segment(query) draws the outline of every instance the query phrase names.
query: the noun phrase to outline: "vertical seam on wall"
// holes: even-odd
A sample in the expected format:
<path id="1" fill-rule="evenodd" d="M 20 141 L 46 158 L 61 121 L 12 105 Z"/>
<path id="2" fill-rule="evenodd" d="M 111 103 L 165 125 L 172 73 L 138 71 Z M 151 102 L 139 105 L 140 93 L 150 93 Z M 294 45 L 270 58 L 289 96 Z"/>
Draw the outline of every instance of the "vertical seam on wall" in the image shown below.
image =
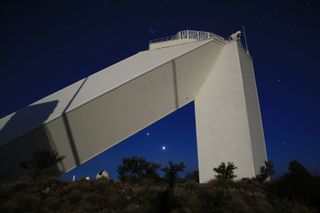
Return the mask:
<path id="1" fill-rule="evenodd" d="M 178 109 L 179 109 L 179 95 L 178 86 L 177 75 L 176 66 L 175 59 L 172 60 L 172 64 L 173 80 L 174 90 L 175 104 L 175 108 Z"/>

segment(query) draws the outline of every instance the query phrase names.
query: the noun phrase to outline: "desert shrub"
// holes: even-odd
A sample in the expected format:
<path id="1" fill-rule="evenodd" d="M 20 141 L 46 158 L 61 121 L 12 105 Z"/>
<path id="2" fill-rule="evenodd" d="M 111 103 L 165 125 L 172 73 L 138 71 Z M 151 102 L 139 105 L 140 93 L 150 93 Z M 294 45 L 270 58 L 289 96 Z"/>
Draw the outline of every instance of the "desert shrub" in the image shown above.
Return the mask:
<path id="1" fill-rule="evenodd" d="M 66 201 L 59 196 L 48 196 L 47 198 L 43 200 L 43 211 L 46 212 L 58 212 L 64 209 L 64 210 L 68 210 L 65 207 L 64 203 L 67 202 L 68 205 L 70 205 L 70 203 Z"/>
<path id="2" fill-rule="evenodd" d="M 311 187 L 309 201 L 311 205 L 315 206 L 320 212 L 320 181 L 320 177 L 318 176 L 314 176 L 311 178 L 310 189 Z"/>
<path id="3" fill-rule="evenodd" d="M 290 162 L 289 171 L 278 180 L 263 182 L 247 178 L 237 181 L 221 178 L 214 179 L 204 184 L 197 183 L 191 178 L 184 181 L 177 181 L 170 187 L 169 178 L 164 181 L 159 181 L 155 179 L 145 178 L 138 182 L 127 182 L 121 181 L 113 182 L 103 179 L 91 181 L 83 180 L 72 182 L 61 181 L 56 178 L 45 178 L 37 179 L 25 176 L 15 180 L 0 182 L 0 212 L 140 212 L 245 212 L 319 212 L 320 177 L 311 175 L 299 162 Z M 168 175 L 172 170 L 176 178 L 178 169 L 168 168 Z M 173 163 L 171 168 L 175 168 Z"/>
<path id="4" fill-rule="evenodd" d="M 183 183 L 178 185 L 180 186 L 179 187 L 183 188 L 188 191 L 192 192 L 196 192 L 198 190 L 199 186 L 200 185 L 196 182 L 192 180 L 187 180 Z"/>
<path id="5" fill-rule="evenodd" d="M 159 211 L 162 212 L 170 212 L 174 210 L 175 209 L 179 208 L 181 205 L 181 204 L 178 199 L 174 192 L 173 188 L 167 188 L 166 190 L 159 193 L 157 198 L 159 201 Z"/>
<path id="6" fill-rule="evenodd" d="M 67 199 L 70 203 L 71 204 L 77 204 L 81 202 L 82 196 L 82 191 L 78 189 L 76 189 L 72 190 L 66 197 L 66 201 Z"/>
<path id="7" fill-rule="evenodd" d="M 227 162 L 227 166 L 223 161 L 218 167 L 214 168 L 213 169 L 214 172 L 218 174 L 214 175 L 219 179 L 226 180 L 231 180 L 235 177 L 238 177 L 234 174 L 234 170 L 238 168 L 231 162 Z"/>
<path id="8" fill-rule="evenodd" d="M 32 185 L 33 187 L 34 182 L 28 179 L 18 179 L 17 181 L 12 183 L 11 186 L 13 187 L 10 189 L 14 191 L 12 192 L 17 192 L 28 189 L 31 189 Z"/>
<path id="9" fill-rule="evenodd" d="M 0 212 L 19 212 L 19 208 L 17 202 L 14 200 L 8 200 L 4 202 L 0 202 Z"/>
<path id="10" fill-rule="evenodd" d="M 179 172 L 180 172 L 184 171 L 185 167 L 185 165 L 181 162 L 176 164 L 170 161 L 169 161 L 167 166 L 161 169 L 165 174 L 164 179 L 164 180 L 168 182 L 170 188 L 173 188 L 178 180 L 179 176 L 178 177 Z"/>
<path id="11" fill-rule="evenodd" d="M 319 197 L 320 199 L 320 183 L 316 176 L 312 176 L 304 166 L 297 161 L 291 161 L 289 164 L 288 172 L 286 173 L 277 180 L 273 181 L 271 185 L 267 189 L 267 194 L 270 200 L 270 201 L 274 203 L 276 199 L 280 199 L 283 201 L 287 202 L 296 203 L 299 207 L 299 205 L 306 206 L 310 208 L 317 207 L 320 211 Z"/>
<path id="12" fill-rule="evenodd" d="M 18 208 L 26 212 L 32 212 L 30 211 L 36 212 L 40 212 L 39 209 L 41 202 L 41 198 L 38 196 L 34 194 L 22 192 L 18 192 L 20 193 L 17 193 L 14 199 L 17 204 Z"/>
<path id="13" fill-rule="evenodd" d="M 197 212 L 199 208 L 200 204 L 200 200 L 198 198 L 198 192 L 199 184 L 198 184 L 193 181 L 187 181 L 184 183 L 179 184 L 175 187 L 174 191 L 177 198 L 180 204 L 179 208 L 177 208 L 178 212 Z"/>
<path id="14" fill-rule="evenodd" d="M 304 205 L 298 202 L 294 202 L 281 200 L 275 200 L 272 202 L 272 206 L 273 212 L 286 213 L 313 213 L 320 212 L 315 209 L 316 208 L 311 208 Z"/>
<path id="15" fill-rule="evenodd" d="M 250 207 L 250 210 L 247 212 L 251 212 L 253 213 L 257 212 L 262 213 L 266 213 L 275 212 L 274 208 L 272 206 L 268 201 L 267 199 L 259 199 L 257 203 L 256 204 L 256 205 Z"/>
<path id="16" fill-rule="evenodd" d="M 275 181 L 273 184 L 273 188 L 275 193 L 279 196 L 283 198 L 285 198 L 291 201 L 296 200 L 303 200 L 307 201 L 308 200 L 308 196 L 310 189 L 310 182 L 312 177 L 308 171 L 299 163 L 296 161 L 292 161 L 289 165 L 289 172 L 285 173 L 280 179 Z"/>
<path id="17" fill-rule="evenodd" d="M 199 208 L 201 212 L 221 212 L 224 207 L 226 207 L 231 198 L 228 190 L 226 186 L 225 188 L 225 183 L 220 181 L 212 181 L 206 184 L 202 184 L 199 188 L 198 192 L 198 196 L 200 201 L 200 205 Z"/>
<path id="18" fill-rule="evenodd" d="M 7 182 L 2 182 L 0 185 L 0 203 L 5 201 L 12 197 L 15 193 L 14 192 L 12 189 L 12 184 L 6 183 Z"/>
<path id="19" fill-rule="evenodd" d="M 232 185 L 233 188 L 244 191 L 253 192 L 259 191 L 258 192 L 264 193 L 265 189 L 267 186 L 267 184 L 263 184 L 259 182 L 255 181 L 257 180 L 246 178 L 244 178 L 239 181 L 236 181 L 229 184 Z"/>
<path id="20" fill-rule="evenodd" d="M 274 174 L 274 170 L 273 163 L 270 161 L 264 161 L 265 165 L 260 167 L 260 173 L 256 176 L 256 180 L 261 183 L 265 181 L 269 178 L 272 178 L 270 177 Z"/>
<path id="21" fill-rule="evenodd" d="M 56 176 L 60 174 L 60 173 L 56 167 L 58 163 L 60 163 L 64 158 L 64 156 L 59 156 L 57 152 L 52 151 L 48 150 L 35 150 L 37 151 L 33 152 L 31 158 L 28 160 L 20 162 L 20 166 L 25 169 L 28 170 L 33 177 L 39 177 Z"/>
<path id="22" fill-rule="evenodd" d="M 102 194 L 98 192 L 91 192 L 89 193 L 84 193 L 81 202 L 81 204 L 85 210 L 96 212 L 100 210 L 101 208 L 105 207 L 104 204 L 106 204 L 102 201 L 104 201 Z"/>
<path id="23" fill-rule="evenodd" d="M 188 179 L 190 181 L 191 180 L 197 183 L 199 183 L 199 172 L 198 171 L 194 171 L 192 172 L 187 174 L 185 178 L 186 182 Z"/>
<path id="24" fill-rule="evenodd" d="M 159 179 L 159 176 L 157 172 L 161 165 L 146 161 L 145 159 L 140 157 L 134 156 L 135 157 L 127 158 L 123 158 L 121 163 L 118 168 L 118 178 L 122 181 L 133 183 L 136 183 L 142 181 L 142 180 L 147 178 L 154 179 Z"/>
<path id="25" fill-rule="evenodd" d="M 228 204 L 224 206 L 223 211 L 226 212 L 232 212 L 245 213 L 250 212 L 250 206 L 247 205 L 244 201 L 241 196 L 237 195 L 233 195 L 232 197 L 231 195 L 229 202 L 228 200 Z"/>

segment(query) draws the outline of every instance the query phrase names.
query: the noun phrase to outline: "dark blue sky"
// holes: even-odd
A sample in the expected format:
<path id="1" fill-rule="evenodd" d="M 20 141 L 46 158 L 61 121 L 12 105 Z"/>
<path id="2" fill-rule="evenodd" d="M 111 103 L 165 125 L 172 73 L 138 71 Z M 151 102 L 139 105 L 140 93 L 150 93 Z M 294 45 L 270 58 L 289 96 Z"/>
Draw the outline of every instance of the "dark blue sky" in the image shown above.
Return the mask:
<path id="1" fill-rule="evenodd" d="M 268 156 L 274 163 L 278 174 L 285 171 L 289 160 L 300 160 L 310 171 L 320 173 L 320 83 L 320 62 L 319 58 L 320 40 L 320 1 L 293 0 L 289 1 L 180 1 L 93 1 L 80 0 L 74 1 L 8 1 L 2 0 L 0 4 L 0 95 L 1 99 L 0 110 L 0 118 L 45 96 L 142 50 L 147 49 L 148 41 L 156 38 L 175 34 L 178 30 L 191 29 L 209 31 L 225 37 L 240 29 L 245 24 L 249 49 L 253 57 L 266 141 Z M 169 160 L 186 162 L 188 171 L 197 170 L 193 104 L 190 104 L 176 113 L 151 126 L 95 159 L 89 167 L 80 169 L 83 174 L 94 175 L 97 169 L 107 169 L 114 178 L 116 176 L 115 169 L 122 157 L 136 154 L 160 163 L 164 163 Z M 161 151 L 162 144 L 167 146 L 167 151 Z"/>

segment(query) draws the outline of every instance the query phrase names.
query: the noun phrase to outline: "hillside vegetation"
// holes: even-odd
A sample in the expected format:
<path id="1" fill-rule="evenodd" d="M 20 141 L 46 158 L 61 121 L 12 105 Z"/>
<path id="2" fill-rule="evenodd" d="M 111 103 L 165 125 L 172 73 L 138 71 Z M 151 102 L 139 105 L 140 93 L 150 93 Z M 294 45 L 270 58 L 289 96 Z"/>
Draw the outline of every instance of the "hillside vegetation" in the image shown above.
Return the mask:
<path id="1" fill-rule="evenodd" d="M 74 182 L 62 181 L 56 177 L 39 175 L 39 171 L 34 175 L 24 176 L 14 180 L 0 180 L 0 212 L 162 212 L 269 212 L 319 212 L 320 208 L 319 202 L 320 198 L 320 178 L 311 174 L 297 161 L 290 162 L 288 172 L 278 179 L 269 181 L 267 176 L 274 172 L 268 163 L 261 169 L 261 174 L 254 178 L 248 178 L 233 182 L 235 166 L 233 163 L 223 163 L 212 170 L 216 172 L 216 178 L 204 184 L 197 183 L 197 172 L 191 173 L 184 178 L 179 177 L 179 172 L 183 171 L 185 167 L 182 162 L 177 164 L 170 162 L 168 166 L 162 168 L 159 164 L 151 163 L 142 158 L 133 157 L 124 159 L 119 167 L 119 181 L 114 181 L 102 178 L 97 180 L 79 180 Z M 158 173 L 160 169 L 165 173 L 161 178 Z"/>

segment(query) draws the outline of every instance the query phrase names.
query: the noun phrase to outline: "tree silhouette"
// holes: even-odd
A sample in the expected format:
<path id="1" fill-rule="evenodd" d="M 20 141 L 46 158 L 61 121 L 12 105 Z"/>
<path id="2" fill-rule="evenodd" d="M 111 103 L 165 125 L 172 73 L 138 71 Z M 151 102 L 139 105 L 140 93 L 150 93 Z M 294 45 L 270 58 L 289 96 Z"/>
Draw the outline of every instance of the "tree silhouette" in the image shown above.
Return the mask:
<path id="1" fill-rule="evenodd" d="M 179 207 L 180 203 L 177 197 L 174 192 L 174 188 L 176 183 L 178 179 L 178 173 L 184 170 L 186 166 L 182 162 L 175 164 L 173 162 L 169 161 L 168 163 L 169 165 L 161 169 L 165 173 L 164 180 L 168 181 L 169 186 L 166 190 L 161 193 L 159 198 L 160 202 L 160 212 L 172 212 L 172 210 Z"/>
<path id="2" fill-rule="evenodd" d="M 265 161 L 265 165 L 263 166 L 261 166 L 260 171 L 260 175 L 259 173 L 256 177 L 257 181 L 261 183 L 265 181 L 269 178 L 270 178 L 273 173 L 274 175 L 274 170 L 273 163 L 270 161 Z"/>
<path id="3" fill-rule="evenodd" d="M 289 168 L 288 166 L 289 173 L 286 173 L 285 176 L 290 176 L 298 178 L 302 178 L 309 177 L 312 175 L 309 172 L 302 164 L 295 160 L 289 162 Z"/>
<path id="4" fill-rule="evenodd" d="M 143 179 L 145 178 L 154 179 L 159 179 L 159 176 L 156 170 L 160 168 L 160 166 L 161 165 L 146 161 L 144 158 L 134 156 L 130 158 L 123 158 L 121 163 L 118 168 L 118 178 L 122 181 L 124 181 L 134 183 L 139 182 Z"/>
<path id="5" fill-rule="evenodd" d="M 214 172 L 215 172 L 218 174 L 214 176 L 216 177 L 223 180 L 231 180 L 235 177 L 238 177 L 234 174 L 234 170 L 238 168 L 231 162 L 227 162 L 227 166 L 223 161 L 217 168 L 213 168 Z"/>
<path id="6" fill-rule="evenodd" d="M 187 174 L 185 178 L 187 180 L 192 180 L 198 183 L 199 183 L 199 172 L 198 171 L 194 171 L 192 172 Z"/>
<path id="7" fill-rule="evenodd" d="M 32 155 L 30 160 L 20 162 L 20 166 L 25 169 L 28 169 L 34 177 L 41 175 L 59 175 L 59 171 L 54 167 L 66 157 L 62 156 L 59 157 L 57 152 L 46 150 L 36 150 Z"/>
<path id="8" fill-rule="evenodd" d="M 163 168 L 162 171 L 165 172 L 165 180 L 167 180 L 169 184 L 169 187 L 172 188 L 174 187 L 178 178 L 178 173 L 184 170 L 185 168 L 185 167 L 184 163 L 181 162 L 177 164 L 172 163 L 174 162 L 168 161 L 169 165 L 168 166 Z"/>
<path id="9" fill-rule="evenodd" d="M 317 189 L 320 189 L 319 182 L 315 181 L 316 180 L 302 164 L 295 160 L 289 162 L 288 172 L 284 174 L 284 175 L 274 182 L 273 187 L 274 192 L 279 196 L 283 198 L 287 199 L 291 201 L 298 200 L 302 201 L 308 205 L 312 204 L 314 205 L 318 205 L 319 197 L 320 194 Z"/>

